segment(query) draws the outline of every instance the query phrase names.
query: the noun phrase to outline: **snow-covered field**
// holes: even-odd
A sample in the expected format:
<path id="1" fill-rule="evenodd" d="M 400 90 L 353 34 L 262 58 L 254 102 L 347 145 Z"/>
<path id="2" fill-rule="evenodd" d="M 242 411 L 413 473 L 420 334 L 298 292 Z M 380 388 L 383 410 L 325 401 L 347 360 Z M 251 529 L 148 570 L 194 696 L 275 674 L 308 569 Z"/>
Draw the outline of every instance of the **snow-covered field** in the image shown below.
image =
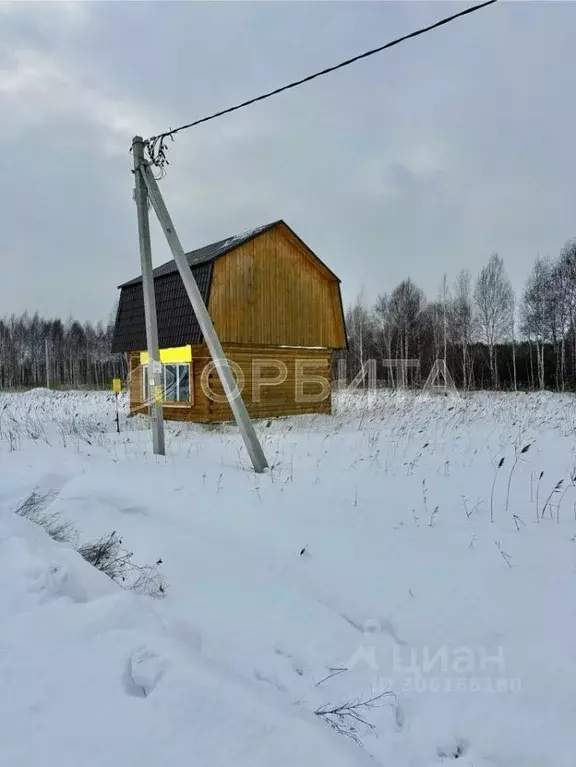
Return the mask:
<path id="1" fill-rule="evenodd" d="M 115 434 L 113 395 L 38 391 L 0 396 L 0 765 L 14 767 L 48 764 L 60 767 L 231 767 L 369 767 L 426 767 L 453 762 L 470 767 L 573 767 L 576 762 L 576 576 L 575 399 L 568 395 L 469 395 L 458 399 L 390 393 L 364 397 L 341 393 L 334 417 L 304 417 L 257 424 L 272 469 L 264 476 L 253 475 L 235 428 L 168 424 L 166 459 L 153 457 L 145 419 L 121 417 L 121 434 Z M 13 513 L 36 487 L 40 496 L 50 492 L 50 510 L 79 529 L 80 543 L 117 532 L 140 564 L 157 562 L 170 585 L 164 598 L 154 599 L 123 589 L 85 562 L 70 545 L 57 544 L 40 528 Z M 326 711 L 387 693 L 368 706 L 329 716 Z"/>

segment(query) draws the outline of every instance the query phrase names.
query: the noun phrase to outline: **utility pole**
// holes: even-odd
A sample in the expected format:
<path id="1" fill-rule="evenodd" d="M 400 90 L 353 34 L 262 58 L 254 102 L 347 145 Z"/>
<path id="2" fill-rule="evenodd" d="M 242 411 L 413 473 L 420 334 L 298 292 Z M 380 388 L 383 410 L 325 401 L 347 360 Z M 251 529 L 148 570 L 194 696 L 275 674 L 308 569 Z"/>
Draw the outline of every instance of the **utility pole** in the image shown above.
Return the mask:
<path id="1" fill-rule="evenodd" d="M 162 370 L 159 351 L 155 295 L 152 263 L 148 208 L 148 197 L 142 173 L 144 166 L 144 141 L 139 135 L 133 138 L 132 148 L 134 164 L 135 186 L 135 199 L 137 211 L 145 318 L 147 347 L 149 360 L 148 365 L 148 401 L 152 432 L 154 455 L 165 455 L 164 425 L 160 391 L 162 391 Z"/>
<path id="2" fill-rule="evenodd" d="M 235 380 L 204 302 L 186 258 L 185 253 L 175 229 L 150 166 L 142 161 L 139 166 L 149 197 L 165 235 L 195 314 L 219 376 L 254 469 L 258 473 L 262 473 L 268 466 L 265 456 L 241 396 L 237 389 Z"/>
<path id="3" fill-rule="evenodd" d="M 46 388 L 50 389 L 50 374 L 49 359 L 48 342 L 48 338 L 45 338 L 45 355 L 46 377 Z"/>

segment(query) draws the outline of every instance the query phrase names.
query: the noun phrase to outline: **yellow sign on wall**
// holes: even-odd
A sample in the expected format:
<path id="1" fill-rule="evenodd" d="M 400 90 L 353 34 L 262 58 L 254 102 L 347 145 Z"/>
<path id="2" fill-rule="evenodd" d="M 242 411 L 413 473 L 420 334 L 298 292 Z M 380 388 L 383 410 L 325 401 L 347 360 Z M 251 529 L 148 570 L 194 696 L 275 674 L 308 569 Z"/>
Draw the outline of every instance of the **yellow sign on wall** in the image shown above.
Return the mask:
<path id="1" fill-rule="evenodd" d="M 191 345 L 161 349 L 160 350 L 160 360 L 163 364 L 176 363 L 182 363 L 191 362 L 192 356 Z M 142 351 L 140 354 L 140 363 L 143 365 L 148 364 L 149 360 L 149 355 L 147 351 Z"/>
<path id="2" fill-rule="evenodd" d="M 116 393 L 121 393 L 122 389 L 122 382 L 120 378 L 114 378 L 112 383 L 113 391 Z"/>

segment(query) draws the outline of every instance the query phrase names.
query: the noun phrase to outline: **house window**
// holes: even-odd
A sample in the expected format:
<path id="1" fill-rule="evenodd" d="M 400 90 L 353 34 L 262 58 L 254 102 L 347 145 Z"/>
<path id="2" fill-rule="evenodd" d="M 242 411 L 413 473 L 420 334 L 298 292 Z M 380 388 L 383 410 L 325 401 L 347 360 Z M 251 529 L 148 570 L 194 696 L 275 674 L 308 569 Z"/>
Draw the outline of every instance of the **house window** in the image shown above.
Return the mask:
<path id="1" fill-rule="evenodd" d="M 190 403 L 191 399 L 190 376 L 190 363 L 170 363 L 162 366 L 161 382 L 163 394 L 163 402 L 167 404 L 178 403 Z M 149 395 L 149 370 L 148 365 L 143 365 L 143 395 L 145 403 L 148 399 Z"/>

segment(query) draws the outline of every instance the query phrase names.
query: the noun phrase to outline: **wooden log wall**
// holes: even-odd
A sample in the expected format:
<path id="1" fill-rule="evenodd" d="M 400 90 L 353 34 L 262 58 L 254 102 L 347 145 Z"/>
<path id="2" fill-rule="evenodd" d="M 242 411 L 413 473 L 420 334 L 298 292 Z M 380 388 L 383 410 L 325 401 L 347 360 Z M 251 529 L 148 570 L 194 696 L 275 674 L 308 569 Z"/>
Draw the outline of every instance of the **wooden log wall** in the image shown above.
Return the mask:
<path id="1" fill-rule="evenodd" d="M 243 380 L 242 396 L 251 417 L 257 419 L 309 413 L 331 413 L 331 350 L 317 349 L 266 347 L 253 347 L 238 345 L 224 345 L 224 351 L 228 358 L 241 369 Z M 194 403 L 163 406 L 165 419 L 201 422 L 223 422 L 233 420 L 233 414 L 226 400 L 216 369 L 212 370 L 206 378 L 209 390 L 223 401 L 215 401 L 206 395 L 202 387 L 202 373 L 211 361 L 207 346 L 192 346 L 192 383 L 194 394 Z M 139 353 L 131 353 L 130 358 L 130 411 L 131 415 L 148 414 L 148 408 L 143 401 L 142 369 L 140 365 Z M 285 373 L 286 377 L 280 384 L 266 385 L 265 381 L 274 379 Z M 299 399 L 324 395 L 321 401 L 299 401 Z M 322 383 L 312 380 L 315 375 L 328 382 L 323 389 Z"/>
<path id="2" fill-rule="evenodd" d="M 331 391 L 329 386 L 331 370 L 331 351 L 324 349 L 315 350 L 309 349 L 240 346 L 226 345 L 224 350 L 228 358 L 239 366 L 243 373 L 244 381 L 242 395 L 249 414 L 253 418 L 263 418 L 312 413 L 331 413 Z M 230 421 L 233 417 L 230 407 L 227 402 L 217 402 L 208 399 L 209 421 Z M 223 398 L 224 392 L 215 370 L 210 379 L 210 390 Z M 267 385 L 258 385 L 268 379 L 274 380 L 285 369 L 281 366 L 285 366 L 286 378 L 281 384 Z M 320 401 L 299 401 L 299 395 L 318 395 L 322 393 L 326 396 Z M 327 380 L 328 384 L 323 392 L 321 384 L 312 380 L 306 381 L 306 377 L 310 377 L 319 376 Z M 298 383 L 298 376 L 302 380 L 303 386 Z M 277 360 L 281 365 L 273 364 Z"/>

